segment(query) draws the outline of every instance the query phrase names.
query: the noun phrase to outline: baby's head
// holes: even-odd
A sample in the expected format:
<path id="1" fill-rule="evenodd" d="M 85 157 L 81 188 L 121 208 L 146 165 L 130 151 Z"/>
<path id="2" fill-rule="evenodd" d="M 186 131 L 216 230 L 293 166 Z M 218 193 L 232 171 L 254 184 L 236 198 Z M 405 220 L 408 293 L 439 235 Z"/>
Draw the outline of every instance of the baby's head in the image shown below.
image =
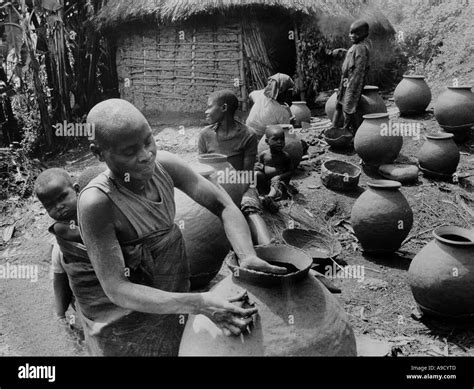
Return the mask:
<path id="1" fill-rule="evenodd" d="M 237 96 L 230 90 L 219 90 L 211 94 L 208 99 L 207 108 L 205 112 L 207 122 L 210 124 L 220 122 L 227 116 L 233 118 L 237 109 L 239 104 Z"/>
<path id="2" fill-rule="evenodd" d="M 364 20 L 357 20 L 351 24 L 349 37 L 353 43 L 358 43 L 368 37 L 369 33 L 369 27 L 368 23 Z"/>
<path id="3" fill-rule="evenodd" d="M 282 127 L 278 125 L 270 125 L 266 127 L 265 136 L 266 142 L 269 146 L 272 152 L 280 152 L 284 149 L 285 145 L 285 135 L 284 131 Z"/>
<path id="4" fill-rule="evenodd" d="M 58 221 L 62 221 L 69 222 L 77 218 L 77 197 L 79 190 L 78 184 L 74 183 L 71 177 L 64 169 L 56 168 L 52 168 L 46 170 L 39 175 L 35 183 L 35 192 L 38 198 L 45 208 L 50 217 Z"/>

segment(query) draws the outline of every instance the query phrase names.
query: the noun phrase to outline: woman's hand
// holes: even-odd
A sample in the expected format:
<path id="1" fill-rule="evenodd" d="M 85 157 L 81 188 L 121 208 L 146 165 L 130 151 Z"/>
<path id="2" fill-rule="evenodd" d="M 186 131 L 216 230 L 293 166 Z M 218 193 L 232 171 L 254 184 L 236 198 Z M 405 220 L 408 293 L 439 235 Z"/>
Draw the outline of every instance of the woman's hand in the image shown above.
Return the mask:
<path id="1" fill-rule="evenodd" d="M 249 256 L 242 259 L 239 259 L 240 265 L 242 268 L 254 270 L 267 273 L 282 274 L 286 274 L 287 269 L 282 267 L 274 266 L 254 255 L 253 256 Z"/>
<path id="2" fill-rule="evenodd" d="M 246 300 L 246 291 L 244 291 L 236 297 L 227 300 L 212 292 L 202 293 L 203 300 L 202 304 L 201 313 L 203 314 L 213 321 L 223 331 L 226 336 L 234 335 L 236 336 L 240 335 L 243 331 L 247 331 L 250 324 L 253 322 L 252 315 L 256 314 L 258 310 L 254 307 L 245 309 L 239 306 L 239 302 L 243 304 Z"/>

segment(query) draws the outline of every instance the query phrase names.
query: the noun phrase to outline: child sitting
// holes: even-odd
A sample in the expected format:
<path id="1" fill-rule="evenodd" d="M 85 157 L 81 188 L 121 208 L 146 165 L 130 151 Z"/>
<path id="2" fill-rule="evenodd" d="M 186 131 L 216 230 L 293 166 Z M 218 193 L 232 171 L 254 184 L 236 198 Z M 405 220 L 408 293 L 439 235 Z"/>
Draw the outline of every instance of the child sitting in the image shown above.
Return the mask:
<path id="1" fill-rule="evenodd" d="M 295 171 L 288 153 L 284 151 L 285 143 L 285 135 L 282 126 L 268 126 L 265 132 L 266 142 L 270 147 L 258 155 L 258 161 L 255 165 L 258 192 L 263 195 L 262 203 L 270 208 L 275 207 L 273 200 L 280 200 L 292 192 L 289 186 L 289 182 Z"/>

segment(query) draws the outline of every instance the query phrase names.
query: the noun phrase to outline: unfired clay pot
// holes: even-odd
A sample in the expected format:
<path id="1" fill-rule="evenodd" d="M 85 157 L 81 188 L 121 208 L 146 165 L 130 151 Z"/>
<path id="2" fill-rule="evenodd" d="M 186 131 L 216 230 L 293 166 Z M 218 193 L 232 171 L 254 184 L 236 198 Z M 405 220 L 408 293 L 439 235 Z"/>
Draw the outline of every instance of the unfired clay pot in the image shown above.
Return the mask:
<path id="1" fill-rule="evenodd" d="M 271 125 L 271 127 L 275 126 L 283 128 L 285 135 L 285 145 L 284 149 L 289 155 L 293 163 L 293 166 L 297 166 L 301 160 L 303 155 L 303 147 L 300 139 L 295 133 L 292 126 L 287 124 L 279 125 Z M 266 142 L 266 138 L 265 134 L 259 142 L 258 147 L 258 151 L 259 155 L 262 151 L 269 149 L 269 147 Z"/>
<path id="2" fill-rule="evenodd" d="M 175 223 L 181 228 L 185 243 L 187 257 L 190 264 L 191 276 L 191 288 L 194 289 L 203 287 L 209 283 L 217 274 L 221 266 L 224 259 L 231 247 L 226 235 L 220 219 L 205 208 L 198 204 L 180 190 L 175 188 L 175 200 L 176 208 Z M 208 178 L 217 185 L 215 176 L 219 170 L 222 171 L 226 169 L 234 170 L 232 166 L 226 161 L 226 157 L 218 154 L 207 155 L 200 156 L 199 161 L 204 162 L 210 166 L 214 167 L 214 173 Z M 242 196 L 242 188 L 235 184 L 226 185 L 224 182 L 221 186 L 225 188 L 236 203 L 239 204 Z"/>
<path id="3" fill-rule="evenodd" d="M 397 86 L 394 92 L 394 99 L 395 103 L 399 109 L 401 115 L 411 115 L 424 113 L 430 102 L 432 97 L 430 89 L 424 79 L 425 77 L 421 75 L 404 75 L 402 81 Z"/>
<path id="4" fill-rule="evenodd" d="M 453 139 L 454 135 L 449 133 L 441 133 L 433 135 L 427 135 L 427 139 L 418 152 L 418 159 L 420 167 L 423 171 L 436 175 L 451 175 L 455 172 L 460 160 L 460 153 L 458 148 Z"/>
<path id="5" fill-rule="evenodd" d="M 413 213 L 410 206 L 402 193 L 398 190 L 401 186 L 400 182 L 388 180 L 376 180 L 368 183 L 369 188 L 357 199 L 353 206 L 351 214 L 351 223 L 356 236 L 365 252 L 393 252 L 399 249 L 403 241 L 407 236 L 413 224 Z"/>
<path id="6" fill-rule="evenodd" d="M 311 118 L 311 112 L 307 105 L 305 101 L 293 101 L 291 106 L 290 107 L 291 112 L 294 117 L 295 115 L 295 127 L 301 127 L 301 122 L 305 122 L 309 123 Z"/>
<path id="7" fill-rule="evenodd" d="M 371 85 L 366 85 L 363 89 L 361 99 L 359 103 L 358 110 L 361 116 L 366 114 L 377 113 L 383 113 L 388 112 L 384 101 L 379 93 L 379 87 Z M 335 112 L 337 101 L 337 88 L 336 92 L 330 96 L 326 103 L 325 108 L 326 114 L 330 120 L 332 120 Z"/>
<path id="8" fill-rule="evenodd" d="M 433 234 L 435 239 L 430 242 L 415 256 L 410 265 L 408 273 L 413 296 L 423 312 L 438 316 L 461 318 L 474 315 L 474 231 L 452 226 L 442 226 L 434 230 Z"/>
<path id="9" fill-rule="evenodd" d="M 388 113 L 376 113 L 374 114 L 368 114 L 363 116 L 364 120 L 356 133 L 354 140 L 354 147 L 357 154 L 361 157 L 365 164 L 378 166 L 382 164 L 390 163 L 396 159 L 403 145 L 403 137 L 399 135 L 385 135 L 391 132 L 386 131 L 389 127 L 389 117 Z"/>
<path id="10" fill-rule="evenodd" d="M 313 261 L 305 252 L 290 246 L 278 245 L 256 247 L 257 254 L 265 260 L 293 264 L 298 271 L 284 276 L 271 275 L 255 272 L 251 276 L 247 271 L 244 275 L 239 270 L 234 254 L 229 255 L 228 262 L 233 272 L 211 290 L 224 298 L 236 297 L 242 290 L 247 290 L 250 301 L 254 303 L 258 310 L 251 333 L 243 335 L 243 339 L 233 336 L 228 337 L 205 315 L 190 316 L 185 327 L 179 351 L 179 356 L 355 356 L 357 351 L 354 334 L 343 308 L 334 296 L 313 276 L 307 273 Z"/>
<path id="11" fill-rule="evenodd" d="M 471 91 L 471 86 L 449 86 L 446 91 L 439 95 L 434 105 L 434 114 L 436 119 L 442 128 L 446 131 L 455 134 L 455 142 L 461 142 L 467 139 L 469 135 L 471 127 L 474 127 L 474 95 Z"/>

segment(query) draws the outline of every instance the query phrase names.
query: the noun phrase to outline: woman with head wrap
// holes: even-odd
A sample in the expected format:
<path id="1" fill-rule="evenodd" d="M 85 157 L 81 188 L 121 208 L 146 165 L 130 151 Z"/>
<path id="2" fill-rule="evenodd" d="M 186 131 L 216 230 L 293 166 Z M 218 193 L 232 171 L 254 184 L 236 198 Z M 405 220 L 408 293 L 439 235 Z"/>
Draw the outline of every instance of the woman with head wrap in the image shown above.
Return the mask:
<path id="1" fill-rule="evenodd" d="M 267 86 L 263 89 L 252 92 L 249 97 L 254 103 L 246 122 L 246 125 L 254 129 L 259 139 L 263 136 L 268 125 L 281 124 L 290 124 L 292 115 L 287 102 L 291 101 L 292 94 L 295 87 L 294 81 L 287 75 L 282 73 L 278 73 L 269 77 Z"/>

